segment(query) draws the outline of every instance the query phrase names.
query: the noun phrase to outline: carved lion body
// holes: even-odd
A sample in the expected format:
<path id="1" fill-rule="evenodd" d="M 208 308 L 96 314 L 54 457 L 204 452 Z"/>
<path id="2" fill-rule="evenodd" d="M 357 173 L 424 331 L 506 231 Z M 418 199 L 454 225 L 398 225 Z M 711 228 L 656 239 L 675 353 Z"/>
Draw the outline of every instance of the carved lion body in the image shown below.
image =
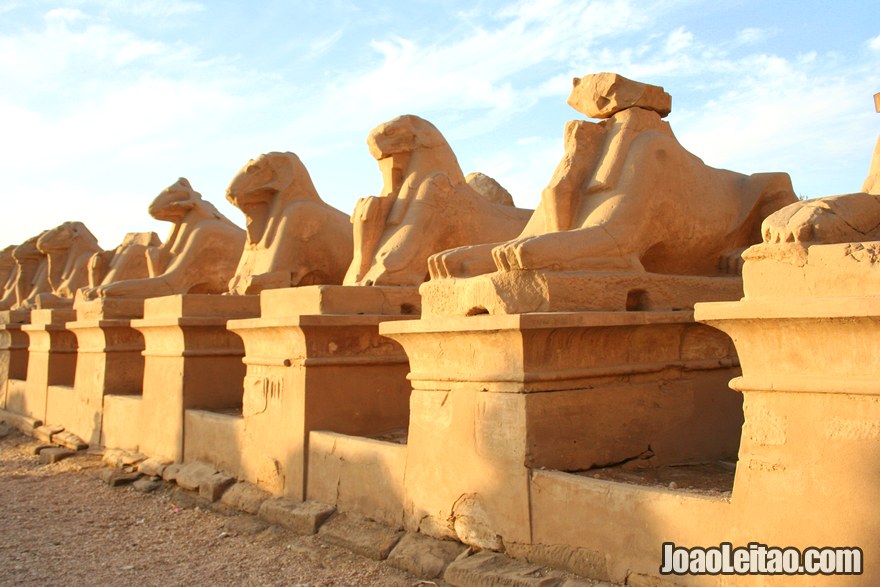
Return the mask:
<path id="1" fill-rule="evenodd" d="M 760 239 L 760 223 L 766 216 L 796 199 L 787 173 L 773 173 L 746 175 L 710 167 L 682 147 L 658 112 L 635 106 L 611 114 L 602 122 L 573 121 L 566 124 L 565 139 L 566 152 L 529 223 L 517 239 L 504 243 L 442 253 L 431 259 L 432 277 L 467 277 L 496 270 L 504 272 L 524 269 L 558 271 L 626 271 L 709 276 L 738 272 L 741 266 L 740 252 Z M 586 90 L 586 84 L 575 84 L 574 94 Z"/>
<path id="2" fill-rule="evenodd" d="M 37 297 L 44 293 L 51 293 L 52 288 L 48 278 L 48 257 L 37 248 L 37 241 L 44 233 L 30 238 L 15 248 L 13 253 L 18 269 L 15 286 L 16 292 L 16 301 L 12 309 L 33 307 Z"/>
<path id="3" fill-rule="evenodd" d="M 52 294 L 59 298 L 72 299 L 78 289 L 88 285 L 88 267 L 91 257 L 101 250 L 96 238 L 82 222 L 66 222 L 42 234 L 36 242 L 36 247 L 48 257 L 48 277 L 52 290 Z"/>
<path id="4" fill-rule="evenodd" d="M 319 284 L 341 284 L 352 257 L 352 233 L 348 216 L 321 200 L 305 167 L 294 153 L 271 152 L 250 161 L 233 179 L 227 191 L 227 199 L 247 216 L 247 240 L 234 276 L 229 283 L 229 293 L 254 294 L 264 289 Z"/>
<path id="5" fill-rule="evenodd" d="M 157 219 L 174 223 L 168 238 L 161 246 L 147 249 L 149 277 L 120 281 L 100 286 L 86 292 L 86 297 L 133 297 L 144 298 L 186 293 L 224 293 L 244 245 L 245 233 L 225 217 L 211 204 L 194 191 L 186 179 L 182 178 L 159 194 L 149 206 L 149 214 Z"/>
<path id="6" fill-rule="evenodd" d="M 368 137 L 369 150 L 377 160 L 383 175 L 382 195 L 359 199 L 352 217 L 354 228 L 354 258 L 343 283 L 353 285 L 398 285 L 417 286 L 427 278 L 427 259 L 431 254 L 453 247 L 511 238 L 521 231 L 532 212 L 489 201 L 467 184 L 454 153 L 440 132 L 430 123 L 416 116 L 405 115 L 378 126 Z"/>

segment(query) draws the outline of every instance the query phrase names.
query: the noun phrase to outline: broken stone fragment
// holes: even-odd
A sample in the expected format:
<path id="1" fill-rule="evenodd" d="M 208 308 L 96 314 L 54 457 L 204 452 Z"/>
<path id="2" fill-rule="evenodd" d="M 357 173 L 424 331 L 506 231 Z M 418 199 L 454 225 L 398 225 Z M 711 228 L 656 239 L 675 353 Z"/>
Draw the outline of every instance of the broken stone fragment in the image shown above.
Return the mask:
<path id="1" fill-rule="evenodd" d="M 327 521 L 321 528 L 319 532 L 321 539 L 329 543 L 345 548 L 363 556 L 380 561 L 385 560 L 401 538 L 404 533 L 358 515 L 350 513 L 341 513 Z"/>
<path id="2" fill-rule="evenodd" d="M 581 78 L 574 78 L 572 91 L 567 101 L 574 109 L 592 118 L 606 119 L 621 111 L 636 107 L 654 111 L 664 117 L 671 113 L 671 96 L 661 87 L 634 81 L 614 73 L 604 73 L 586 75 Z"/>
<path id="3" fill-rule="evenodd" d="M 204 479 L 199 485 L 199 493 L 200 497 L 207 499 L 212 502 L 218 501 L 226 490 L 235 482 L 234 478 L 221 472 L 217 472 Z"/>
<path id="4" fill-rule="evenodd" d="M 259 510 L 259 517 L 268 522 L 282 526 L 302 535 L 315 534 L 327 518 L 335 512 L 334 506 L 314 501 L 301 502 L 295 499 L 286 497 L 280 497 L 265 500 Z"/>
<path id="5" fill-rule="evenodd" d="M 131 483 L 137 480 L 141 477 L 141 474 L 137 472 L 129 472 L 112 468 L 102 469 L 100 474 L 101 480 L 112 487 L 115 487 Z"/>
<path id="6" fill-rule="evenodd" d="M 404 535 L 389 555 L 387 559 L 388 564 L 408 572 L 416 576 L 431 579 L 441 576 L 448 565 L 454 561 L 467 550 L 466 546 L 460 543 L 447 540 L 439 540 L 421 534 L 409 533 Z"/>
<path id="7" fill-rule="evenodd" d="M 74 455 L 77 452 L 66 448 L 53 446 L 44 449 L 39 452 L 39 457 L 41 464 L 49 464 L 54 463 Z"/>
<path id="8" fill-rule="evenodd" d="M 52 434 L 52 442 L 72 450 L 78 451 L 88 449 L 88 444 L 76 435 L 68 431 L 63 431 L 58 433 Z"/>
<path id="9" fill-rule="evenodd" d="M 272 497 L 270 493 L 254 485 L 242 481 L 235 484 L 225 491 L 221 497 L 221 502 L 235 508 L 250 514 L 257 514 L 264 501 Z"/>
<path id="10" fill-rule="evenodd" d="M 42 425 L 34 428 L 33 433 L 34 438 L 47 443 L 52 441 L 52 435 L 57 434 L 64 431 L 64 427 L 58 426 Z"/>

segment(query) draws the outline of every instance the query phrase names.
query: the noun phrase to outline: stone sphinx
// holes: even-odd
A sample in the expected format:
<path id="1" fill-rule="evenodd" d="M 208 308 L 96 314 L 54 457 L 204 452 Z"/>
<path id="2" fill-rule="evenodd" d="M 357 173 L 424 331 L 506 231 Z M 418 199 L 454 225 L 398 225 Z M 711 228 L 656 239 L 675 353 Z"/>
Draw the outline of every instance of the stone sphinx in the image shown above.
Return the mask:
<path id="1" fill-rule="evenodd" d="M 18 268 L 15 287 L 16 291 L 16 301 L 11 309 L 32 309 L 38 296 L 43 293 L 50 293 L 52 289 L 48 278 L 48 257 L 37 248 L 37 241 L 46 231 L 28 239 L 13 249 L 13 255 Z"/>
<path id="2" fill-rule="evenodd" d="M 16 290 L 15 286 L 18 274 L 18 268 L 13 253 L 16 245 L 11 245 L 0 251 L 0 310 L 8 310 L 16 303 Z"/>
<path id="3" fill-rule="evenodd" d="M 148 250 L 160 247 L 161 242 L 155 232 L 127 233 L 119 246 L 112 250 L 102 251 L 93 255 L 88 266 L 88 280 L 90 289 L 120 281 L 149 277 L 149 269 L 147 264 Z"/>
<path id="4" fill-rule="evenodd" d="M 48 257 L 48 278 L 52 292 L 39 294 L 40 306 L 46 307 L 71 304 L 77 290 L 88 285 L 88 269 L 91 258 L 101 251 L 98 241 L 82 222 L 66 222 L 40 235 L 36 243 L 37 248 Z"/>
<path id="5" fill-rule="evenodd" d="M 413 115 L 405 115 L 380 125 L 369 134 L 367 142 L 371 154 L 378 162 L 383 178 L 382 195 L 359 199 L 351 219 L 354 226 L 354 258 L 343 283 L 349 285 L 419 286 L 428 276 L 427 259 L 432 254 L 452 247 L 510 239 L 521 231 L 531 212 L 491 200 L 467 183 L 454 153 L 441 133 L 428 121 Z"/>
<path id="6" fill-rule="evenodd" d="M 185 178 L 181 178 L 159 194 L 149 206 L 149 212 L 152 217 L 173 223 L 173 227 L 167 240 L 160 246 L 146 248 L 149 277 L 125 280 L 98 286 L 86 292 L 86 299 L 120 297 L 146 298 L 185 293 L 225 293 L 245 242 L 245 232 L 226 218 L 210 203 L 202 199 Z"/>
<path id="7" fill-rule="evenodd" d="M 229 283 L 229 292 L 235 294 L 256 294 L 263 290 L 304 285 L 341 284 L 352 257 L 352 231 L 347 215 L 325 203 L 319 196 L 305 167 L 295 153 L 270 152 L 248 162 L 234 178 L 227 191 L 226 199 L 245 213 L 247 238 L 235 275 Z"/>
<path id="8" fill-rule="evenodd" d="M 565 152 L 533 216 L 518 238 L 507 242 L 455 249 L 434 255 L 428 262 L 433 281 L 422 288 L 425 306 L 439 313 L 512 313 L 563 310 L 681 309 L 691 307 L 704 291 L 707 299 L 735 299 L 741 295 L 741 251 L 761 239 L 760 223 L 768 215 L 796 199 L 787 173 L 762 173 L 749 176 L 707 166 L 678 142 L 664 118 L 671 110 L 671 97 L 661 88 L 632 81 L 615 74 L 601 73 L 574 80 L 574 88 L 567 103 L 586 115 L 604 119 L 597 123 L 579 120 L 567 123 L 564 134 Z M 466 283 L 444 284 L 446 279 L 472 277 L 485 273 L 493 273 Z M 459 293 L 451 297 L 449 287 Z"/>

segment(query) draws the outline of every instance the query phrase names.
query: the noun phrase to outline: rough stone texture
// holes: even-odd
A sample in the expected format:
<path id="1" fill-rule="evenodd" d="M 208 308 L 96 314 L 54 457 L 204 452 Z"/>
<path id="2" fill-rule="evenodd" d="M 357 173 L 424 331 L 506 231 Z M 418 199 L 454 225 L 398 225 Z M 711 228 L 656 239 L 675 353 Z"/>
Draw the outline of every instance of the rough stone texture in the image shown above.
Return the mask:
<path id="1" fill-rule="evenodd" d="M 671 112 L 672 104 L 671 96 L 661 87 L 630 80 L 618 74 L 604 72 L 573 79 L 573 89 L 567 103 L 578 111 L 592 118 L 606 119 L 623 110 L 636 107 L 654 111 L 664 118 Z"/>
<path id="2" fill-rule="evenodd" d="M 359 199 L 352 214 L 354 242 L 354 256 L 343 283 L 347 285 L 419 286 L 426 279 L 426 262 L 430 255 L 455 247 L 503 241 L 514 237 L 524 228 L 532 211 L 494 203 L 468 185 L 453 151 L 441 133 L 429 122 L 414 115 L 405 115 L 382 124 L 371 131 L 367 141 L 370 152 L 377 161 L 383 176 L 382 195 Z"/>
<path id="3" fill-rule="evenodd" d="M 33 418 L 23 415 L 3 410 L 0 410 L 0 421 L 1 421 L 25 434 L 32 435 L 34 429 L 42 425 L 43 424 L 42 420 Z"/>
<path id="4" fill-rule="evenodd" d="M 176 482 L 179 473 L 183 466 L 181 463 L 172 463 L 164 468 L 162 473 L 162 477 L 164 481 L 169 482 Z"/>
<path id="5" fill-rule="evenodd" d="M 176 481 L 179 486 L 185 489 L 193 491 L 197 491 L 202 483 L 207 483 L 212 476 L 217 472 L 215 468 L 204 463 L 196 462 L 183 464 L 176 475 Z"/>
<path id="6" fill-rule="evenodd" d="M 387 560 L 388 564 L 409 572 L 417 577 L 434 578 L 442 576 L 447 566 L 469 548 L 458 542 L 439 540 L 415 533 L 407 533 L 400 540 L 388 556 Z"/>
<path id="7" fill-rule="evenodd" d="M 225 217 L 196 191 L 185 178 L 181 178 L 163 191 L 151 203 L 148 210 L 153 218 L 170 222 L 174 225 L 168 239 L 158 247 L 147 249 L 149 272 L 152 277 L 124 280 L 84 290 L 84 297 L 91 299 L 102 297 L 132 297 L 147 298 L 187 292 L 197 285 L 201 293 L 225 293 L 245 242 L 245 232 Z"/>
<path id="8" fill-rule="evenodd" d="M 44 464 L 51 464 L 67 458 L 77 453 L 75 451 L 62 447 L 56 447 L 52 447 L 43 449 L 39 452 L 40 462 Z"/>
<path id="9" fill-rule="evenodd" d="M 506 552 L 511 556 L 534 564 L 562 569 L 578 575 L 606 581 L 610 580 L 604 553 L 570 546 L 564 544 L 550 545 L 538 544 L 534 545 L 505 543 Z"/>
<path id="10" fill-rule="evenodd" d="M 110 466 L 120 468 L 126 466 L 132 466 L 141 462 L 147 458 L 146 455 L 136 452 L 118 449 L 109 449 L 104 452 L 102 459 L 104 463 Z"/>
<path id="11" fill-rule="evenodd" d="M 319 196 L 305 167 L 294 153 L 271 152 L 250 160 L 234 178 L 227 191 L 227 200 L 243 211 L 246 217 L 247 238 L 236 272 L 229 284 L 230 294 L 258 294 L 261 290 L 304 285 L 341 284 L 352 257 L 352 233 L 348 215 L 325 203 Z"/>
<path id="12" fill-rule="evenodd" d="M 311 501 L 301 502 L 291 498 L 280 497 L 265 500 L 259 510 L 259 517 L 271 523 L 285 527 L 299 534 L 315 534 L 322 525 L 335 511 L 335 507 L 327 504 Z"/>
<path id="13" fill-rule="evenodd" d="M 52 442 L 67 448 L 78 451 L 87 449 L 90 446 L 78 436 L 68 431 L 65 431 L 53 434 L 51 438 Z"/>
<path id="14" fill-rule="evenodd" d="M 443 578 L 448 582 L 459 587 L 556 587 L 562 584 L 562 578 L 557 574 L 548 571 L 538 566 L 511 559 L 501 554 L 485 552 L 455 561 L 448 566 Z"/>
<path id="15" fill-rule="evenodd" d="M 50 448 L 54 448 L 54 445 L 50 444 L 39 444 L 35 446 L 31 449 L 33 455 L 39 455 L 42 451 Z"/>
<path id="16" fill-rule="evenodd" d="M 0 438 L 4 438 L 10 434 L 11 430 L 8 426 L 4 424 L 0 424 Z"/>
<path id="17" fill-rule="evenodd" d="M 242 511 L 252 514 L 258 514 L 263 503 L 272 497 L 270 493 L 248 482 L 241 481 L 233 485 L 221 496 L 220 501 Z"/>
<path id="18" fill-rule="evenodd" d="M 146 477 L 141 477 L 133 482 L 133 487 L 138 491 L 145 493 L 149 493 L 161 487 L 162 481 L 154 478 Z"/>
<path id="19" fill-rule="evenodd" d="M 107 468 L 102 470 L 100 474 L 101 480 L 112 487 L 133 483 L 135 481 L 141 478 L 143 476 L 138 472 L 132 472 L 111 468 Z"/>
<path id="20" fill-rule="evenodd" d="M 171 460 L 154 457 L 150 457 L 138 463 L 138 471 L 145 475 L 162 477 L 165 468 L 172 464 Z"/>
<path id="21" fill-rule="evenodd" d="M 342 513 L 327 521 L 320 529 L 319 535 L 323 540 L 375 560 L 385 560 L 405 533 L 395 530 L 358 515 L 349 513 Z"/>
<path id="22" fill-rule="evenodd" d="M 77 289 L 88 286 L 88 265 L 92 256 L 101 251 L 98 241 L 82 222 L 66 222 L 42 234 L 36 242 L 37 248 L 48 257 L 48 278 L 52 293 L 41 293 L 38 297 L 40 307 L 46 308 L 61 303 L 71 303 Z"/>
<path id="23" fill-rule="evenodd" d="M 101 285 L 106 285 L 120 281 L 150 277 L 147 261 L 151 250 L 156 250 L 161 246 L 161 242 L 157 234 L 153 232 L 136 232 L 126 234 L 119 246 L 112 250 L 104 251 L 94 254 L 88 265 L 89 288 L 95 288 Z"/>
<path id="24" fill-rule="evenodd" d="M 199 495 L 204 498 L 212 502 L 218 501 L 226 490 L 236 482 L 234 478 L 223 473 L 217 472 L 203 480 L 199 485 Z"/>
<path id="25" fill-rule="evenodd" d="M 34 428 L 33 433 L 34 438 L 43 442 L 52 442 L 52 435 L 64 431 L 64 427 L 53 425 L 51 426 L 45 425 Z"/>
<path id="26" fill-rule="evenodd" d="M 479 194 L 492 203 L 504 205 L 513 206 L 514 202 L 510 193 L 493 178 L 480 172 L 474 172 L 469 174 L 465 177 L 466 183 Z"/>
<path id="27" fill-rule="evenodd" d="M 762 235 L 765 243 L 812 243 L 827 244 L 861 242 L 880 240 L 880 194 L 862 193 L 853 193 L 800 201 L 793 203 L 770 215 L 762 222 Z"/>

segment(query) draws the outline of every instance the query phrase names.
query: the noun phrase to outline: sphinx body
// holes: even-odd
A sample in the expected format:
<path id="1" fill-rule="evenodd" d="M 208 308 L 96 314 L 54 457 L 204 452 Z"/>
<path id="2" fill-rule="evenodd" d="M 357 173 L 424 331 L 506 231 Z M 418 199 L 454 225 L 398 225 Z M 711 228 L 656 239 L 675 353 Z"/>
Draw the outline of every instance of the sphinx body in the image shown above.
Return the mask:
<path id="1" fill-rule="evenodd" d="M 787 173 L 746 175 L 709 167 L 682 147 L 656 109 L 634 104 L 624 109 L 604 112 L 597 108 L 590 109 L 592 115 L 609 117 L 598 123 L 571 121 L 565 127 L 565 155 L 541 198 L 541 203 L 522 234 L 513 241 L 484 247 L 478 254 L 491 253 L 496 270 L 537 269 L 621 269 L 678 274 L 709 275 L 727 271 L 726 258 L 759 238 L 760 221 L 768 214 L 795 199 Z M 597 94 L 611 104 L 615 85 L 626 85 L 627 79 L 600 74 L 576 80 L 570 103 L 578 104 L 586 93 Z M 476 251 L 442 253 L 431 263 L 437 277 L 468 276 L 455 254 L 463 257 Z"/>
<path id="2" fill-rule="evenodd" d="M 226 218 L 210 203 L 202 199 L 185 178 L 181 178 L 159 194 L 149 206 L 149 214 L 159 220 L 171 222 L 173 227 L 167 240 L 159 246 L 146 248 L 149 277 L 125 280 L 98 286 L 84 292 L 86 299 L 101 297 L 126 297 L 145 298 L 186 293 L 224 293 L 240 256 L 245 239 L 245 232 Z"/>
<path id="3" fill-rule="evenodd" d="M 352 257 L 352 232 L 348 216 L 325 203 L 319 196 L 305 167 L 294 153 L 270 152 L 248 162 L 232 181 L 227 191 L 227 199 L 245 213 L 247 239 L 235 274 L 229 283 L 229 294 L 257 294 L 261 290 L 304 285 L 341 284 Z"/>
<path id="4" fill-rule="evenodd" d="M 454 247 L 512 238 L 522 230 L 532 212 L 489 200 L 467 183 L 455 156 L 442 134 L 428 121 L 412 115 L 405 115 L 380 125 L 371 132 L 367 141 L 370 152 L 377 161 L 383 176 L 382 195 L 359 199 L 351 218 L 354 228 L 354 256 L 344 281 L 346 285 L 418 286 L 428 277 L 427 259 L 431 254 Z"/>
<path id="5" fill-rule="evenodd" d="M 11 245 L 0 251 L 0 310 L 8 310 L 16 303 L 16 290 L 15 286 L 18 275 L 18 268 L 13 253 L 16 245 Z"/>
<path id="6" fill-rule="evenodd" d="M 37 241 L 46 231 L 28 239 L 13 249 L 13 254 L 17 267 L 17 272 L 15 288 L 16 292 L 16 300 L 10 309 L 30 309 L 35 306 L 37 298 L 42 294 L 51 293 L 52 288 L 49 282 L 49 268 L 47 255 L 37 248 Z"/>
<path id="7" fill-rule="evenodd" d="M 571 121 L 565 126 L 565 154 L 541 198 L 541 202 L 519 237 L 510 241 L 441 252 L 429 260 L 432 279 L 463 278 L 494 272 L 612 273 L 633 275 L 718 276 L 739 274 L 742 250 L 761 239 L 760 224 L 767 215 L 796 200 L 787 173 L 740 174 L 707 166 L 679 143 L 663 118 L 671 108 L 671 99 L 661 88 L 633 82 L 615 74 L 598 74 L 575 80 L 569 104 L 588 115 L 605 118 L 599 122 Z M 504 281 L 510 286 L 516 279 L 513 275 Z"/>
<path id="8" fill-rule="evenodd" d="M 150 277 L 147 261 L 150 249 L 155 249 L 161 246 L 161 242 L 156 234 L 152 232 L 130 233 L 126 234 L 119 246 L 112 250 L 102 251 L 92 256 L 88 265 L 88 280 L 90 289 L 120 281 Z"/>
<path id="9" fill-rule="evenodd" d="M 93 255 L 101 251 L 96 238 L 82 222 L 66 222 L 40 235 L 36 243 L 37 248 L 48 257 L 48 279 L 52 289 L 51 294 L 40 294 L 40 304 L 46 307 L 65 299 L 71 302 L 77 290 L 88 285 L 88 266 Z"/>

